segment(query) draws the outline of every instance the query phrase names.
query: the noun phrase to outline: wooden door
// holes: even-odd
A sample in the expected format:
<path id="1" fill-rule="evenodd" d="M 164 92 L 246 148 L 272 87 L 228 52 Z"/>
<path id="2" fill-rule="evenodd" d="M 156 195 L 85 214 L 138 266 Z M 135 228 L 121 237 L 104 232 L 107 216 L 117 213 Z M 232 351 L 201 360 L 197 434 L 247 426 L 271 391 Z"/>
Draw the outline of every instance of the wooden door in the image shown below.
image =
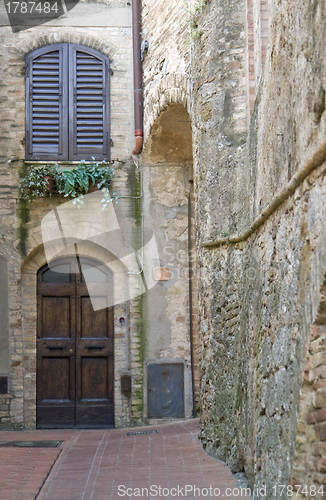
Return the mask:
<path id="1" fill-rule="evenodd" d="M 68 259 L 57 261 L 56 265 L 46 266 L 38 272 L 38 327 L 37 350 L 37 428 L 114 427 L 113 379 L 113 311 L 111 306 L 112 276 L 108 270 L 97 267 L 95 262 L 85 259 Z"/>

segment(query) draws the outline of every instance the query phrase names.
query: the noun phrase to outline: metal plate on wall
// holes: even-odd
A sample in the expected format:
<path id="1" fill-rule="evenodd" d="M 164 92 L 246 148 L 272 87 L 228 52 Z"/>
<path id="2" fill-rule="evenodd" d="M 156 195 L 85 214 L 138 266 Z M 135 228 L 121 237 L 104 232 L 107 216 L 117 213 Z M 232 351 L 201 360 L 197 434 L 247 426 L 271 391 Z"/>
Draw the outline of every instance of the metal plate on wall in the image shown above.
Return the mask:
<path id="1" fill-rule="evenodd" d="M 169 364 L 149 364 L 148 367 L 148 418 L 184 418 L 184 365 L 181 363 Z"/>

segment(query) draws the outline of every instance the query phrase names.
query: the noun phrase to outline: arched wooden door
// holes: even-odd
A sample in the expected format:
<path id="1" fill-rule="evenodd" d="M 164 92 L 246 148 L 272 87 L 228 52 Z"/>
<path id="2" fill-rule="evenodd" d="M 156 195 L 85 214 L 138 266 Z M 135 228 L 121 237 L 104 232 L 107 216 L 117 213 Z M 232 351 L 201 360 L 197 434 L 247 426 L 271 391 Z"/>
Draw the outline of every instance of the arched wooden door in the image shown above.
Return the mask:
<path id="1" fill-rule="evenodd" d="M 113 285 L 111 272 L 90 259 L 81 258 L 59 259 L 53 264 L 44 266 L 38 273 L 38 288 L 37 377 L 37 428 L 66 428 L 79 427 L 83 428 L 114 427 L 113 340 L 113 309 L 110 305 Z M 101 308 L 94 311 L 88 290 L 92 289 L 92 297 Z"/>

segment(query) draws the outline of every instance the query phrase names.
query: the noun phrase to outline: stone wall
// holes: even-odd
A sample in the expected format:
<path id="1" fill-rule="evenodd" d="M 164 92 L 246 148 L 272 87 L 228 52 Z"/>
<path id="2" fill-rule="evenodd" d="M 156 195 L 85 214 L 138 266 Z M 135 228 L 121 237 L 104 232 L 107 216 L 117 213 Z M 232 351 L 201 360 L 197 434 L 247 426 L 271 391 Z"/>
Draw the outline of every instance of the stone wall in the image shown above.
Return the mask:
<path id="1" fill-rule="evenodd" d="M 227 3 L 214 0 L 207 4 L 200 19 L 204 34 L 195 44 L 191 72 L 193 84 L 192 110 L 194 134 L 197 229 L 200 242 L 222 239 L 224 244 L 211 247 L 199 245 L 201 272 L 200 306 L 202 349 L 202 441 L 208 452 L 227 461 L 234 470 L 245 470 L 251 486 L 258 483 L 267 485 L 267 498 L 275 497 L 273 486 L 280 484 L 324 485 L 323 329 L 319 326 L 318 311 L 322 308 L 325 261 L 325 154 L 320 154 L 314 170 L 284 200 L 252 235 L 236 243 L 229 243 L 229 238 L 242 233 L 272 202 L 273 198 L 308 161 L 324 138 L 325 122 L 325 49 L 320 35 L 325 29 L 325 6 L 323 2 L 269 1 L 269 45 L 264 72 L 259 82 L 254 112 L 249 126 L 246 121 L 248 96 L 246 41 L 246 3 L 235 0 Z"/>
<path id="2" fill-rule="evenodd" d="M 268 45 L 269 18 L 268 11 L 268 0 L 247 0 L 246 20 L 247 56 L 247 79 L 248 105 L 247 103 L 248 116 L 252 114 L 260 78 L 261 76 L 263 67 L 265 63 Z"/>
<path id="3" fill-rule="evenodd" d="M 10 394 L 0 394 L 0 423 L 1 429 L 5 430 L 8 429 L 17 428 L 17 430 L 20 430 L 21 426 L 20 425 L 16 426 L 12 424 L 10 416 L 10 404 L 12 397 Z"/>

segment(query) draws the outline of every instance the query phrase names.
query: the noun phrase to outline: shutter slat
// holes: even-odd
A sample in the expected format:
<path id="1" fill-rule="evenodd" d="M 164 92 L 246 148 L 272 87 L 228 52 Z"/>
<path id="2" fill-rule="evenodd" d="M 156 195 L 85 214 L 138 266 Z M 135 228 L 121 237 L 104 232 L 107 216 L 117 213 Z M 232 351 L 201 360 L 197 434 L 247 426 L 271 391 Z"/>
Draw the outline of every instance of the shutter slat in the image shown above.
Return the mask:
<path id="1" fill-rule="evenodd" d="M 98 137 L 98 132 L 92 132 L 86 131 L 88 132 L 83 132 L 79 131 L 78 133 L 78 137 L 80 138 L 87 137 L 93 138 L 91 137 Z"/>
<path id="2" fill-rule="evenodd" d="M 57 88 L 49 89 L 33 87 L 33 92 L 34 96 L 36 94 L 44 95 L 49 94 L 55 94 L 59 95 L 58 89 Z"/>
<path id="3" fill-rule="evenodd" d="M 91 126 L 93 125 L 98 127 L 103 125 L 103 120 L 97 120 L 92 117 L 92 119 L 80 119 L 78 123 L 79 125 L 83 125 L 83 124 Z"/>
<path id="4" fill-rule="evenodd" d="M 90 78 L 92 78 L 91 83 L 89 78 L 90 77 L 83 76 L 79 76 L 78 79 L 78 84 L 87 83 L 85 84 L 95 83 L 100 84 L 101 87 L 101 89 L 103 84 L 102 83 L 101 78 L 96 77 L 92 76 Z"/>
<path id="5" fill-rule="evenodd" d="M 77 96 L 81 96 L 86 95 L 84 96 L 91 95 L 97 95 L 101 96 L 102 94 L 102 89 L 101 89 L 79 88 L 77 91 Z"/>
<path id="6" fill-rule="evenodd" d="M 91 132 L 92 130 L 89 125 L 85 125 L 87 126 L 78 126 L 78 131 L 83 132 L 87 132 L 85 131 Z M 103 131 L 103 128 L 101 127 L 98 128 L 102 131 Z"/>
<path id="7" fill-rule="evenodd" d="M 38 126 L 34 124 L 33 128 L 35 135 L 39 129 L 40 130 L 43 131 L 44 129 L 49 130 L 55 131 L 59 131 L 59 127 L 58 127 L 54 125 L 48 125 Z"/>
<path id="8" fill-rule="evenodd" d="M 98 89 L 102 91 L 102 86 L 103 88 L 102 82 L 98 83 L 95 83 L 93 80 L 92 83 L 87 83 L 83 84 L 82 82 L 79 82 L 78 90 L 84 89 L 85 88 L 94 89 Z"/>

